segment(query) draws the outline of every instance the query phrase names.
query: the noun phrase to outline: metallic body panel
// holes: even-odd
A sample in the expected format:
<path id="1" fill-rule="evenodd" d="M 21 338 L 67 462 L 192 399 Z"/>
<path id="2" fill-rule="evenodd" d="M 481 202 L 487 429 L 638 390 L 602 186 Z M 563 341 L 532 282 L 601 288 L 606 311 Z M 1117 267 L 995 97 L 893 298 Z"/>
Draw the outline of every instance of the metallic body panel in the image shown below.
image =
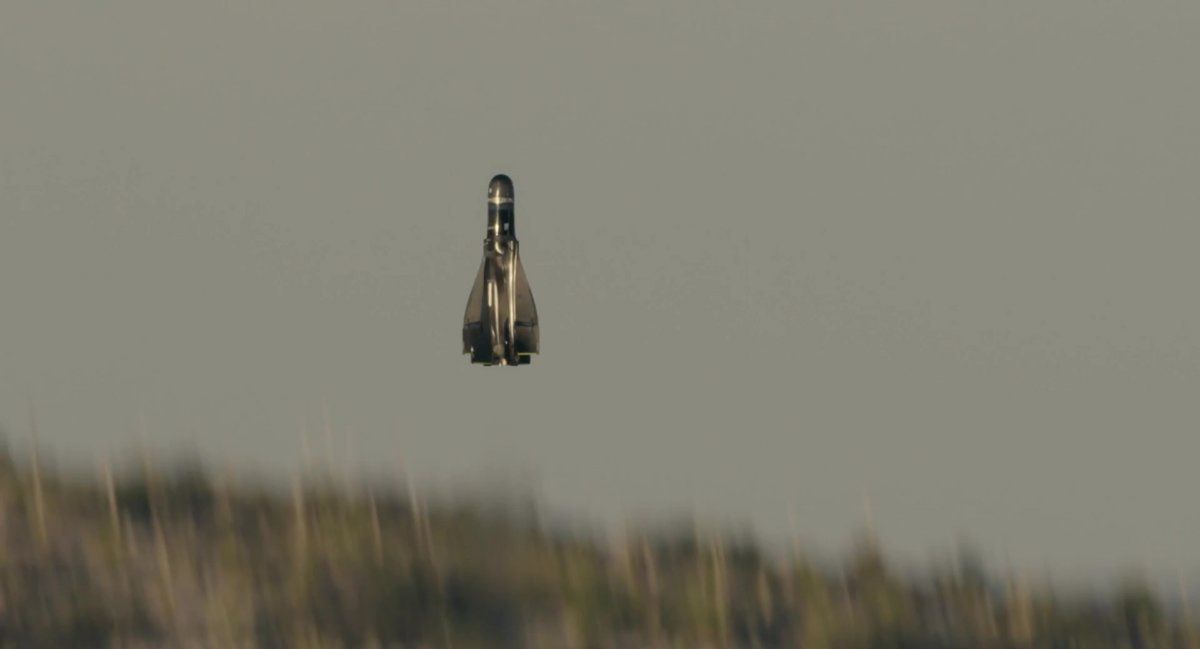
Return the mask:
<path id="1" fill-rule="evenodd" d="M 520 365 L 529 363 L 531 355 L 539 352 L 538 316 L 530 287 L 520 260 L 519 245 L 515 235 L 514 196 L 511 180 L 506 176 L 497 174 L 489 184 L 488 209 L 488 225 L 485 238 L 483 260 L 470 293 L 464 315 L 463 334 L 463 354 L 470 354 L 472 363 L 487 365 Z"/>

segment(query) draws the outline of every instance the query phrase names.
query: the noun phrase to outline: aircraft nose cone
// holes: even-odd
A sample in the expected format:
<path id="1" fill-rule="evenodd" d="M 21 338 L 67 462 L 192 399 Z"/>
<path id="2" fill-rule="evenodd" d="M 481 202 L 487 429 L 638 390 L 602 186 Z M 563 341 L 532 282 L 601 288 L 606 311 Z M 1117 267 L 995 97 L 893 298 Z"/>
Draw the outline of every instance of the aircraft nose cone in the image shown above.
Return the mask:
<path id="1" fill-rule="evenodd" d="M 507 175 L 499 174 L 492 178 L 489 184 L 488 197 L 489 202 L 496 203 L 513 203 L 514 194 L 513 183 Z"/>

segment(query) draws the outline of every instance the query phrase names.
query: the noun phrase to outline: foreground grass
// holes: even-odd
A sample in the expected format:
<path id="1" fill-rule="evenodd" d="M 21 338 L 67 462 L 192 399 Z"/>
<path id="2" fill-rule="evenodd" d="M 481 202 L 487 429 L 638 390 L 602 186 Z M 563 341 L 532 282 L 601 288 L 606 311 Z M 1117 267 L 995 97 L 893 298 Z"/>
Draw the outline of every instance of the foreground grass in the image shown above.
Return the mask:
<path id="1" fill-rule="evenodd" d="M 818 566 L 798 552 L 785 560 L 772 559 L 750 539 L 683 529 L 632 532 L 614 542 L 552 528 L 539 520 L 533 502 L 488 500 L 429 504 L 399 486 L 353 487 L 318 478 L 277 490 L 241 484 L 186 463 L 158 472 L 148 463 L 119 475 L 82 476 L 17 465 L 5 452 L 0 461 L 0 646 L 23 647 L 592 647 L 1136 647 L 1200 647 L 1185 615 L 1171 615 L 1146 587 L 1132 582 L 1112 594 L 1072 600 L 1032 591 L 1020 580 L 992 576 L 969 558 L 920 578 L 902 577 L 891 570 L 871 538 L 855 547 L 841 566 Z"/>

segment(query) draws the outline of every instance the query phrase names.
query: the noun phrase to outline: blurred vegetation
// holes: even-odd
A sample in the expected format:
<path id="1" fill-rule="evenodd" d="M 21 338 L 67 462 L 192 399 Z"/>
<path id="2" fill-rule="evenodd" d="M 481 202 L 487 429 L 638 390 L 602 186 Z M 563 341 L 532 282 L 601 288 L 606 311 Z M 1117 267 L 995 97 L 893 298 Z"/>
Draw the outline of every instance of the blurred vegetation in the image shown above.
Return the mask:
<path id="1" fill-rule="evenodd" d="M 36 461 L 17 463 L 6 450 L 0 456 L 0 647 L 517 647 L 856 648 L 1045 647 L 1200 648 L 1185 610 L 1172 612 L 1145 584 L 1134 579 L 1110 594 L 1071 598 L 1038 591 L 1016 575 L 992 575 L 969 548 L 953 564 L 918 577 L 898 575 L 869 534 L 836 566 L 821 566 L 797 550 L 780 559 L 742 535 L 706 533 L 694 525 L 625 532 L 615 539 L 567 530 L 540 520 L 535 503 L 483 498 L 428 502 L 396 481 L 359 486 L 316 476 L 281 488 L 250 484 L 186 461 L 161 470 L 145 460 L 117 473 L 102 464 L 94 475 L 49 471 Z"/>

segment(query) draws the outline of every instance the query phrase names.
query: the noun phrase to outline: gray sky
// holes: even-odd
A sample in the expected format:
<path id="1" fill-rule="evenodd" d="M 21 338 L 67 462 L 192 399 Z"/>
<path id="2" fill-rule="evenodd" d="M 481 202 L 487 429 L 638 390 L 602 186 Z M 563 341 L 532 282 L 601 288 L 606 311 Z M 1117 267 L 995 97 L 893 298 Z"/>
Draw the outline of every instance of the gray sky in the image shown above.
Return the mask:
<path id="1" fill-rule="evenodd" d="M 4 2 L 0 22 L 0 421 L 18 442 L 27 435 L 26 399 L 37 402 L 44 442 L 63 458 L 122 452 L 134 442 L 141 411 L 152 443 L 163 450 L 192 445 L 211 456 L 286 472 L 299 464 L 305 426 L 319 456 L 323 399 L 332 415 L 337 457 L 380 466 L 402 457 L 419 477 L 448 485 L 485 467 L 525 467 L 550 505 L 594 519 L 689 509 L 748 522 L 778 538 L 793 511 L 807 543 L 838 548 L 862 519 L 861 493 L 870 493 L 878 527 L 891 548 L 919 557 L 969 535 L 999 560 L 1064 571 L 1135 563 L 1199 571 L 1200 344 L 1200 220 L 1200 3 L 1098 0 L 713 2 L 122 2 Z M 481 255 L 487 178 L 500 171 L 515 178 L 522 251 L 541 316 L 543 353 L 528 369 L 474 368 L 459 354 L 462 309 Z"/>

